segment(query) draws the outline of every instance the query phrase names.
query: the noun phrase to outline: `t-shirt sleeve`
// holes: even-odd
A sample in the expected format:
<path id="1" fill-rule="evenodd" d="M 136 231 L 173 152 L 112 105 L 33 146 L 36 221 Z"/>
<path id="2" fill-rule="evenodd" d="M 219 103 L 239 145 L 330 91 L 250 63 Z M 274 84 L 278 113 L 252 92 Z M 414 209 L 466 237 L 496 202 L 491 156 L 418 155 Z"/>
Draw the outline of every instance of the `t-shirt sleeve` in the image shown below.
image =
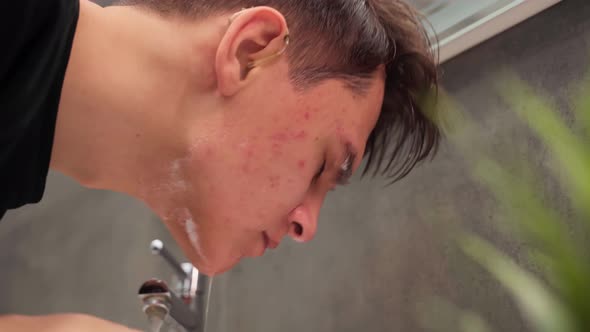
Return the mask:
<path id="1" fill-rule="evenodd" d="M 57 114 L 63 82 L 71 50 L 79 13 L 79 0 L 1 0 L 0 5 L 0 41 L 2 46 L 0 53 L 0 218 L 7 209 L 17 208 L 26 204 L 39 202 L 43 195 L 50 162 Z"/>

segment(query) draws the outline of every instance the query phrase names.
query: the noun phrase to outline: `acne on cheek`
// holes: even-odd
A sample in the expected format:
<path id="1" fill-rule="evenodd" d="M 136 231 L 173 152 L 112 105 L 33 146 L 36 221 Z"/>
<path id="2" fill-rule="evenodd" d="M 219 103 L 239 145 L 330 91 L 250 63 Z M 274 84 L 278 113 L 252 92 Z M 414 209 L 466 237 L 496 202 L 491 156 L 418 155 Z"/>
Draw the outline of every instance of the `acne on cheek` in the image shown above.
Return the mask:
<path id="1" fill-rule="evenodd" d="M 304 130 L 293 130 L 289 132 L 282 132 L 276 133 L 270 136 L 271 141 L 273 141 L 273 145 L 276 144 L 286 143 L 292 140 L 293 139 L 298 140 L 305 139 L 308 135 L 306 131 Z"/>
<path id="2" fill-rule="evenodd" d="M 298 140 L 305 139 L 307 137 L 307 133 L 303 130 L 302 130 L 293 136 L 295 137 L 294 138 Z"/>
<path id="3" fill-rule="evenodd" d="M 271 150 L 274 157 L 282 156 L 282 152 L 284 145 L 289 143 L 295 140 L 303 140 L 308 137 L 308 133 L 304 130 L 285 130 L 280 132 L 275 133 L 269 136 L 271 144 Z"/>
<path id="4" fill-rule="evenodd" d="M 252 158 L 254 156 L 254 152 L 252 148 L 248 148 L 246 152 L 247 158 Z"/>
<path id="5" fill-rule="evenodd" d="M 270 176 L 268 177 L 270 188 L 274 188 L 273 189 L 278 187 L 280 183 L 280 176 L 276 176 Z"/>
<path id="6" fill-rule="evenodd" d="M 306 165 L 306 161 L 304 160 L 299 160 L 298 163 L 298 168 L 300 169 L 304 169 Z"/>
<path id="7" fill-rule="evenodd" d="M 277 133 L 273 134 L 270 138 L 272 138 L 270 139 L 276 142 L 286 142 L 287 140 L 287 135 L 283 132 L 279 132 L 281 133 Z"/>
<path id="8" fill-rule="evenodd" d="M 335 129 L 338 136 L 339 137 L 344 137 L 345 135 L 345 131 L 340 121 L 339 121 L 335 123 Z"/>

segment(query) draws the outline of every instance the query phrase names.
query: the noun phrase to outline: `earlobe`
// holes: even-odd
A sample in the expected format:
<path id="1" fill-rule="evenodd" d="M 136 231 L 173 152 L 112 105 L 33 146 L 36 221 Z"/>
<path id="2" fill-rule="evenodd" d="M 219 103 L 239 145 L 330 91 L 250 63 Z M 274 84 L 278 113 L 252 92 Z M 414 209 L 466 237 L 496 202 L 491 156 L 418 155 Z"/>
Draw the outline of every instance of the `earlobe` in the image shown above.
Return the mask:
<path id="1" fill-rule="evenodd" d="M 217 76 L 218 88 L 222 96 L 230 96 L 236 93 L 253 78 L 252 69 L 270 63 L 284 53 L 289 42 L 288 29 L 283 15 L 274 9 L 267 7 L 255 7 L 246 9 L 232 15 L 229 19 L 229 25 L 219 44 L 215 59 L 215 71 Z"/>

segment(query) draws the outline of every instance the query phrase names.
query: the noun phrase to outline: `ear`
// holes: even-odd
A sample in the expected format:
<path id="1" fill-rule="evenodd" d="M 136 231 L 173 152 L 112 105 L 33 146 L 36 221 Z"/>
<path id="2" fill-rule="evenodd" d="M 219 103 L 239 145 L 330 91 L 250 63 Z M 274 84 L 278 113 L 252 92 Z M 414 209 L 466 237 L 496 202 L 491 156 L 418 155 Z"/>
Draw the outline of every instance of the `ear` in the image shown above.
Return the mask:
<path id="1" fill-rule="evenodd" d="M 222 38 L 218 47 L 215 60 L 215 69 L 219 90 L 223 96 L 230 96 L 236 93 L 253 79 L 258 68 L 253 68 L 249 65 L 259 60 L 265 59 L 279 53 L 284 49 L 288 28 L 284 16 L 275 9 L 262 6 L 246 9 L 233 15 L 230 19 L 229 26 Z"/>

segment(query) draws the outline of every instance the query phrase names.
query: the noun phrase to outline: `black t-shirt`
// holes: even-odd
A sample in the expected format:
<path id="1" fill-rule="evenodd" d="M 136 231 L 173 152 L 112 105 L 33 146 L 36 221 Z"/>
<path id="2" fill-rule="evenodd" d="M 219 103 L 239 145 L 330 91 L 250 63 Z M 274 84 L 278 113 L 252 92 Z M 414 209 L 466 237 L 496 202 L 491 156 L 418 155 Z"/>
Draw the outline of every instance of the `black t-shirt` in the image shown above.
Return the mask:
<path id="1" fill-rule="evenodd" d="M 43 195 L 49 167 L 57 114 L 65 72 L 69 58 L 79 14 L 79 0 L 0 0 L 0 219 L 8 209 L 17 208 L 26 204 L 39 202 Z"/>

